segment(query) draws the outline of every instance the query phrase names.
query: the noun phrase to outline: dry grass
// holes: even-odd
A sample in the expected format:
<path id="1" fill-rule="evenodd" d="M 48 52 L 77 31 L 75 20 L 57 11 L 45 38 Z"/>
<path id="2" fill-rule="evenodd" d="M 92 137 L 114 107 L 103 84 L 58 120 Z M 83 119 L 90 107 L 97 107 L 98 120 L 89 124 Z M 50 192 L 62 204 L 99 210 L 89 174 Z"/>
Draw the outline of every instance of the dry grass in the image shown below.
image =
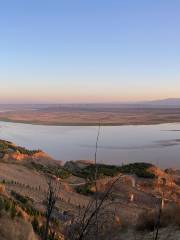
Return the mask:
<path id="1" fill-rule="evenodd" d="M 176 205 L 171 205 L 162 211 L 162 213 L 160 223 L 160 228 L 166 228 L 172 226 L 180 228 L 180 206 Z M 152 211 L 148 211 L 144 212 L 140 215 L 136 226 L 137 230 L 144 231 L 153 231 L 155 228 L 157 223 L 158 215 L 158 210 L 154 210 Z"/>
<path id="2" fill-rule="evenodd" d="M 0 240 L 28 240 L 26 239 L 32 240 L 36 240 L 38 239 L 35 235 L 33 230 L 31 224 L 19 218 L 12 220 L 9 216 L 5 215 L 0 217 Z"/>

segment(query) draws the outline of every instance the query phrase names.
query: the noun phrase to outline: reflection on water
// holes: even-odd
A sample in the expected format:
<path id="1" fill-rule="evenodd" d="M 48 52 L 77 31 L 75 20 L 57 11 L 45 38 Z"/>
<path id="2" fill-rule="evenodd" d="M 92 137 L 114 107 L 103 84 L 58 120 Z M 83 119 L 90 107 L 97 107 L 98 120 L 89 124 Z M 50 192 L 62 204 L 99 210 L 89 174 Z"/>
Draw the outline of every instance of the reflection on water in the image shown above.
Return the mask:
<path id="1" fill-rule="evenodd" d="M 169 139 L 171 140 L 166 140 L 156 141 L 155 140 L 153 144 L 137 146 L 129 146 L 123 147 L 119 146 L 105 145 L 101 146 L 100 144 L 99 149 L 103 148 L 104 149 L 121 150 L 134 150 L 138 149 L 143 150 L 141 149 L 156 148 L 161 148 L 173 146 L 180 145 L 180 139 Z M 81 145 L 82 147 L 93 148 L 94 148 L 94 145 Z"/>
<path id="2" fill-rule="evenodd" d="M 171 167 L 180 168 L 180 133 L 178 129 L 180 129 L 180 124 L 160 124 L 162 125 L 124 126 L 101 127 L 101 132 L 98 153 L 98 158 L 99 162 L 115 164 L 120 165 L 118 164 L 140 161 L 151 162 L 164 168 Z M 34 149 L 42 149 L 57 159 L 67 161 L 67 160 L 90 159 L 94 159 L 95 144 L 97 132 L 97 127 L 66 126 L 42 126 L 26 124 L 12 123 L 0 122 L 0 138 L 14 142 L 19 145 Z"/>

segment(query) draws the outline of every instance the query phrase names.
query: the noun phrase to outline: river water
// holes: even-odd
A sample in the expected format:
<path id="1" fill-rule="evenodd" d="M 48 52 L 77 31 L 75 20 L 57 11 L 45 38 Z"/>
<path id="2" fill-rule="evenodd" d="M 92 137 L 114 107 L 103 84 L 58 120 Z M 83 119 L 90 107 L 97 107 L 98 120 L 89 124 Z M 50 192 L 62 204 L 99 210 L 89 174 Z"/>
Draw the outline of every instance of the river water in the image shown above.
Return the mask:
<path id="1" fill-rule="evenodd" d="M 101 163 L 121 165 L 122 163 L 139 162 L 150 162 L 164 168 L 171 167 L 180 169 L 180 123 L 175 124 L 144 125 L 136 126 L 111 126 L 101 127 L 98 151 L 98 161 Z M 0 122 L 0 139 L 8 140 L 13 142 L 20 146 L 24 146 L 30 149 L 41 149 L 56 159 L 65 161 L 72 160 L 90 160 L 94 159 L 95 145 L 98 128 L 93 126 L 88 127 L 86 126 L 46 126 L 4 122 Z"/>

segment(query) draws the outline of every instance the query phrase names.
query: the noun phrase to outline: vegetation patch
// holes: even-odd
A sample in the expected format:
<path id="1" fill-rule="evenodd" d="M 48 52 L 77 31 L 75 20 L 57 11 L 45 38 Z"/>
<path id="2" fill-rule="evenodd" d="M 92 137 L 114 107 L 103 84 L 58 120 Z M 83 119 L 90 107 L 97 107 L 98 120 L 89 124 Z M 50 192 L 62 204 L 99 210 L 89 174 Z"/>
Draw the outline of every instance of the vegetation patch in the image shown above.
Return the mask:
<path id="1" fill-rule="evenodd" d="M 155 175 L 147 170 L 154 165 L 147 163 L 133 163 L 131 164 L 125 165 L 120 167 L 120 172 L 130 174 L 134 174 L 141 178 L 155 178 Z"/>
<path id="2" fill-rule="evenodd" d="M 118 175 L 118 174 L 120 171 L 118 166 L 109 165 L 101 164 L 97 164 L 97 177 L 100 178 L 105 177 L 103 176 L 108 176 L 112 177 Z M 91 180 L 93 180 L 95 178 L 96 166 L 94 165 L 90 165 L 78 171 L 75 175 L 79 176 L 77 177 L 85 178 Z"/>
<path id="3" fill-rule="evenodd" d="M 76 187 L 76 192 L 80 194 L 87 195 L 92 195 L 93 193 L 93 191 L 91 189 L 93 185 L 90 183 L 89 183 L 85 184 L 86 185 Z"/>
<path id="4" fill-rule="evenodd" d="M 21 214 L 18 210 L 17 212 L 16 206 L 17 206 L 16 202 L 12 200 L 2 196 L 0 196 L 0 215 L 3 210 L 8 213 L 9 213 L 12 219 L 14 219 L 16 216 L 21 217 Z"/>
<path id="5" fill-rule="evenodd" d="M 68 178 L 71 174 L 70 172 L 62 167 L 58 166 L 54 167 L 55 166 L 45 165 L 47 166 L 33 162 L 31 164 L 34 169 L 38 171 L 42 172 L 46 174 L 50 174 L 56 176 L 58 178 L 64 179 Z"/>
<path id="6" fill-rule="evenodd" d="M 41 152 L 41 150 L 29 150 L 23 147 L 15 146 L 14 148 L 15 152 L 20 152 L 18 153 L 25 154 L 31 156 L 37 153 Z"/>
<path id="7" fill-rule="evenodd" d="M 156 229 L 157 227 L 157 223 L 159 226 L 158 227 L 161 228 L 165 228 L 171 225 L 171 226 L 175 226 L 180 227 L 180 207 L 177 205 L 173 205 L 173 206 L 163 209 L 159 217 L 159 212 L 158 210 L 152 211 L 148 211 L 144 212 L 141 214 L 140 215 L 136 225 L 136 230 L 141 231 L 154 231 L 155 227 Z M 158 223 L 158 220 L 160 216 L 160 222 Z"/>
<path id="8" fill-rule="evenodd" d="M 24 200 L 28 197 L 25 197 L 15 192 L 10 192 L 14 195 L 15 195 L 18 200 L 18 202 L 17 202 L 14 200 L 1 195 L 0 196 L 0 217 L 3 212 L 5 212 L 13 219 L 16 217 L 22 218 L 23 216 L 21 210 L 19 210 L 19 207 L 31 217 L 31 223 L 35 232 L 40 236 L 43 236 L 44 230 L 44 225 L 40 225 L 40 223 L 39 219 L 41 219 L 43 215 L 36 209 L 28 203 L 29 202 Z M 50 232 L 48 235 L 49 238 L 47 239 L 52 239 L 56 240 L 58 238 L 51 238 L 52 236 Z"/>
<path id="9" fill-rule="evenodd" d="M 24 196 L 14 191 L 11 191 L 11 195 L 14 197 L 16 201 L 13 201 L 18 205 L 29 215 L 33 217 L 39 216 L 41 215 L 40 211 L 33 207 L 33 199 L 30 198 L 26 196 Z"/>
<path id="10" fill-rule="evenodd" d="M 10 152 L 15 152 L 28 155 L 31 156 L 37 153 L 41 152 L 41 150 L 29 150 L 23 147 L 17 146 L 12 143 L 8 141 L 0 140 L 0 153 L 3 155 Z"/>
<path id="11" fill-rule="evenodd" d="M 33 200 L 30 198 L 26 196 L 24 196 L 12 190 L 11 193 L 11 194 L 15 199 L 23 204 L 26 204 L 33 203 Z"/>
<path id="12" fill-rule="evenodd" d="M 134 163 L 130 164 L 122 166 L 109 165 L 101 164 L 97 164 L 97 169 L 98 169 L 97 173 L 97 177 L 100 178 L 107 176 L 112 177 L 113 177 L 119 174 L 119 173 L 134 174 L 138 176 L 138 177 L 147 178 L 153 178 L 156 176 L 152 173 L 148 172 L 148 169 L 153 166 L 152 165 L 147 163 Z M 90 179 L 90 180 L 94 179 L 96 170 L 96 166 L 94 165 L 90 165 L 80 170 L 75 174 L 78 176 L 86 179 Z"/>

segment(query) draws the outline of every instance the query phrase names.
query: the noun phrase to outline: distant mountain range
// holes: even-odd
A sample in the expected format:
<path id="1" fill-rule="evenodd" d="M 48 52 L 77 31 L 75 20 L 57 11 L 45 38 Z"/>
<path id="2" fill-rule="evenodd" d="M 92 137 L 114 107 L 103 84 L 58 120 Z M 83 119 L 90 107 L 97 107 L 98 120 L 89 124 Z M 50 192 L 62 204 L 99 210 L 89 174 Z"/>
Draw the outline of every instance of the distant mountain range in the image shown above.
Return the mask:
<path id="1" fill-rule="evenodd" d="M 180 98 L 169 98 L 165 99 L 157 100 L 150 101 L 140 102 L 140 104 L 150 105 L 159 106 L 176 106 L 180 107 Z"/>
<path id="2" fill-rule="evenodd" d="M 84 111 L 89 110 L 87 111 L 93 110 L 91 111 L 107 110 L 125 109 L 142 108 L 180 108 L 180 98 L 168 98 L 170 99 L 165 99 L 149 101 L 134 102 L 114 103 L 89 103 L 69 104 L 57 104 L 45 107 L 43 105 L 43 109 L 49 111 L 60 111 L 64 110 L 71 111 L 75 110 L 79 111 L 80 110 Z"/>
<path id="3" fill-rule="evenodd" d="M 52 111 L 57 110 L 79 110 L 90 110 L 109 109 L 130 108 L 180 108 L 180 98 L 168 98 L 166 99 L 155 100 L 149 101 L 129 102 L 103 103 L 81 103 L 61 104 L 0 104 L 0 112 L 6 110 L 44 110 Z"/>

